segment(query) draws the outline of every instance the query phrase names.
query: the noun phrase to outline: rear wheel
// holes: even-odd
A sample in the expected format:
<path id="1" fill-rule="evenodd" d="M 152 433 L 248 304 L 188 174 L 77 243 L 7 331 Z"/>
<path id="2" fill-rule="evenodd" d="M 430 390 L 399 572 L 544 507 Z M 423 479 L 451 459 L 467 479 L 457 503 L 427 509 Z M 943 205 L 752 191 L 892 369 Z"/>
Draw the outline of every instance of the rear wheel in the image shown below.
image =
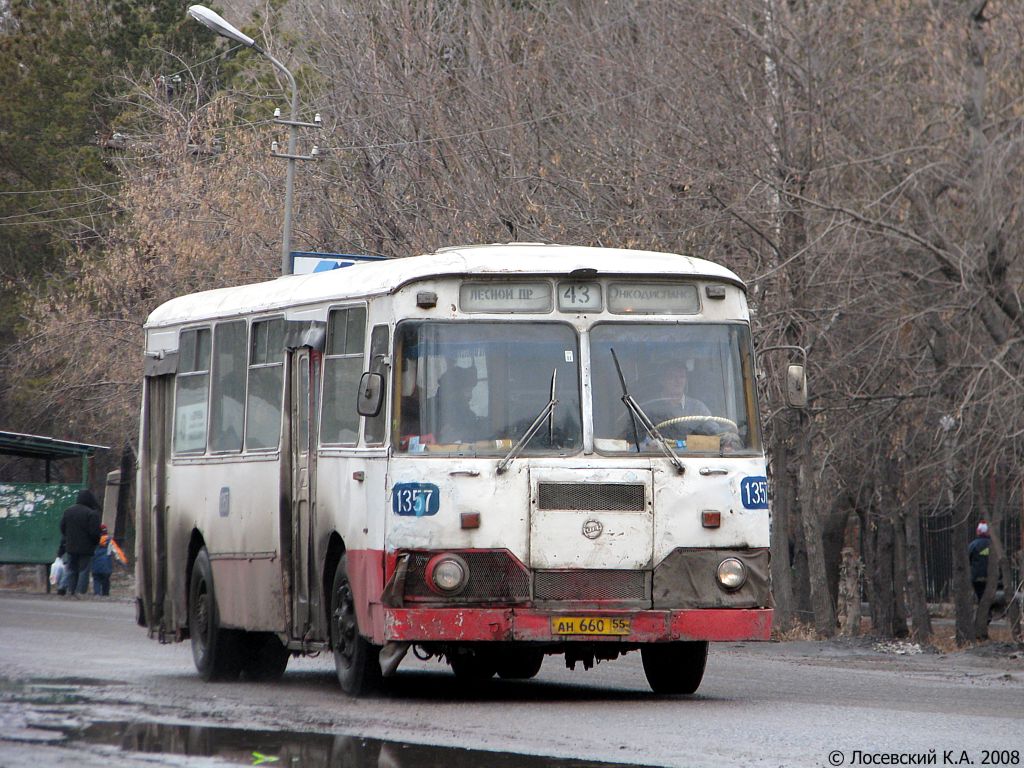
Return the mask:
<path id="1" fill-rule="evenodd" d="M 236 680 L 241 670 L 237 633 L 221 627 L 215 595 L 209 556 L 204 546 L 199 552 L 193 565 L 189 594 L 189 632 L 194 663 L 202 678 L 207 681 Z"/>
<path id="2" fill-rule="evenodd" d="M 543 651 L 531 649 L 520 649 L 500 655 L 497 665 L 497 675 L 503 679 L 530 679 L 536 676 L 540 670 L 544 659 Z"/>
<path id="3" fill-rule="evenodd" d="M 349 695 L 358 696 L 371 692 L 379 687 L 381 680 L 379 657 L 380 647 L 372 644 L 360 634 L 355 608 L 355 601 L 350 581 L 347 575 L 347 558 L 343 554 L 336 569 L 331 597 L 331 619 L 330 623 L 331 645 L 335 661 L 337 675 L 342 690 Z"/>
<path id="4" fill-rule="evenodd" d="M 279 679 L 283 674 L 287 666 L 290 656 L 290 652 L 273 633 L 263 632 L 245 632 L 241 638 L 242 664 L 242 670 L 248 679 L 256 681 L 267 681 Z"/>
<path id="5" fill-rule="evenodd" d="M 704 674 L 708 650 L 708 641 L 688 641 L 645 645 L 641 650 L 644 673 L 653 692 L 665 694 L 692 694 L 699 688 Z"/>

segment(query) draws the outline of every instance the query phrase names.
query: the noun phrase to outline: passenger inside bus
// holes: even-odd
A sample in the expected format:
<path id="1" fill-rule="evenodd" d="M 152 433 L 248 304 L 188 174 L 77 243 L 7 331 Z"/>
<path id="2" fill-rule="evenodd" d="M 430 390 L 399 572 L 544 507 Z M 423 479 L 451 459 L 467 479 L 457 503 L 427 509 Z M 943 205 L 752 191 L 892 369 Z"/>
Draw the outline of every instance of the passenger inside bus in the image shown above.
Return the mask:
<path id="1" fill-rule="evenodd" d="M 440 443 L 467 443 L 486 438 L 483 419 L 470 408 L 470 401 L 478 380 L 475 366 L 462 367 L 453 364 L 440 376 L 436 393 L 428 405 L 428 412 L 434 415 L 436 425 L 435 436 Z"/>
<path id="2" fill-rule="evenodd" d="M 407 321 L 399 326 L 396 343 L 397 411 L 395 422 L 397 449 L 400 453 L 504 456 L 524 436 L 550 400 L 552 381 L 557 385 L 557 403 L 552 415 L 521 449 L 524 455 L 574 451 L 582 444 L 579 357 L 573 328 L 559 323 L 424 323 Z"/>

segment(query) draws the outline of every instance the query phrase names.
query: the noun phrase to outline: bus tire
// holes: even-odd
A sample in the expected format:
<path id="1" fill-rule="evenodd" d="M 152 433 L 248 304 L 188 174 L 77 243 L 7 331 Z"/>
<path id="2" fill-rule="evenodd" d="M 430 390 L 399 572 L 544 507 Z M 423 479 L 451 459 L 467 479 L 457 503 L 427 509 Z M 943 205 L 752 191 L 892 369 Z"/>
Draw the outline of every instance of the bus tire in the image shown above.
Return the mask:
<path id="1" fill-rule="evenodd" d="M 503 679 L 531 679 L 539 673 L 544 659 L 544 652 L 534 649 L 517 649 L 503 654 L 499 657 L 497 665 L 497 675 Z"/>
<path id="2" fill-rule="evenodd" d="M 342 690 L 348 695 L 359 696 L 372 692 L 381 686 L 381 673 L 379 659 L 380 647 L 371 643 L 360 633 L 355 608 L 355 600 L 347 573 L 347 557 L 342 555 L 336 568 L 331 596 L 330 633 L 331 647 L 334 657 L 337 675 Z"/>
<path id="3" fill-rule="evenodd" d="M 692 694 L 699 688 L 704 674 L 708 651 L 708 641 L 685 641 L 667 643 L 649 644 L 642 647 L 641 654 L 645 675 L 652 690 L 660 694 Z"/>
<path id="4" fill-rule="evenodd" d="M 291 654 L 287 647 L 281 643 L 277 636 L 268 632 L 245 632 L 241 638 L 242 656 L 242 671 L 249 680 L 258 681 L 270 681 L 280 679 L 284 673 Z"/>
<path id="5" fill-rule="evenodd" d="M 189 594 L 189 632 L 194 663 L 201 677 L 206 681 L 228 681 L 237 679 L 241 670 L 237 633 L 221 627 L 208 552 L 204 546 L 199 552 L 193 565 Z"/>

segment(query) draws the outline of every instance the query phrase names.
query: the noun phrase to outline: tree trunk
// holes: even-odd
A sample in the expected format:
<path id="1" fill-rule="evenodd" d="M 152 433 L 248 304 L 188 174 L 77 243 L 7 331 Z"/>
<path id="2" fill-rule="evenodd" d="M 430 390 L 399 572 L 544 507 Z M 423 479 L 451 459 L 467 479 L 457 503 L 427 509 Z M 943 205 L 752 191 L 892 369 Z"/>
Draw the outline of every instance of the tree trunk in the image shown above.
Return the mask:
<path id="1" fill-rule="evenodd" d="M 1011 639 L 1015 642 L 1020 643 L 1024 643 L 1024 631 L 1022 631 L 1022 611 L 1021 598 L 1017 595 L 1015 589 L 1020 586 L 1018 584 L 1008 588 L 1007 597 L 1008 601 L 1007 619 L 1009 626 Z"/>
<path id="2" fill-rule="evenodd" d="M 804 623 L 812 623 L 813 617 L 813 609 L 811 601 L 807 554 L 805 542 L 805 532 L 802 521 L 803 503 L 798 501 L 796 511 L 800 513 L 795 518 L 791 527 L 792 569 L 793 579 L 795 611 L 799 620 Z M 794 482 L 797 491 L 796 495 L 799 500 L 798 475 Z"/>
<path id="3" fill-rule="evenodd" d="M 813 607 L 815 628 L 819 636 L 830 637 L 834 634 L 836 626 L 834 609 L 828 587 L 828 580 L 826 574 L 821 525 L 816 502 L 817 496 L 814 477 L 814 456 L 809 424 L 804 424 L 803 450 L 800 457 L 798 481 L 800 504 L 808 566 L 811 602 Z M 808 421 L 806 415 L 801 415 L 801 423 Z"/>
<path id="4" fill-rule="evenodd" d="M 837 503 L 824 520 L 823 537 L 823 547 L 828 584 L 828 590 L 832 604 L 838 607 L 840 573 L 843 560 L 842 552 L 846 543 L 847 529 L 851 522 L 851 517 L 849 507 L 844 499 L 841 503 Z"/>
<path id="5" fill-rule="evenodd" d="M 898 504 L 898 500 L 894 498 L 892 507 L 891 518 L 893 533 L 893 633 L 895 637 L 906 638 L 910 634 L 908 629 L 905 590 L 905 586 L 907 582 L 907 572 L 905 546 L 903 516 Z"/>
<path id="6" fill-rule="evenodd" d="M 918 643 L 926 643 L 931 639 L 932 629 L 925 590 L 923 560 L 921 553 L 920 526 L 920 510 L 914 506 L 904 509 L 903 520 L 904 537 L 906 544 L 905 550 L 906 560 L 906 596 L 912 624 L 912 636 Z"/>
<path id="7" fill-rule="evenodd" d="M 876 601 L 875 594 L 875 585 L 873 577 L 876 557 L 875 552 L 875 528 L 872 515 L 869 507 L 857 506 L 857 513 L 859 521 L 861 551 L 861 581 L 864 597 L 868 603 L 869 615 L 874 627 L 874 618 L 873 607 Z"/>
<path id="8" fill-rule="evenodd" d="M 875 633 L 883 637 L 894 637 L 893 564 L 893 533 L 891 517 L 883 510 L 875 508 L 872 515 L 874 526 L 873 536 L 874 540 L 874 561 L 871 573 L 872 591 L 870 606 L 872 622 Z"/>
<path id="9" fill-rule="evenodd" d="M 860 582 L 863 565 L 852 547 L 842 549 L 840 574 L 838 592 L 838 618 L 841 636 L 854 637 L 860 634 L 861 605 Z"/>
<path id="10" fill-rule="evenodd" d="M 789 522 L 792 514 L 794 491 L 788 467 L 788 443 L 789 426 L 786 415 L 780 414 L 773 424 L 772 477 L 771 536 L 770 540 L 771 554 L 770 564 L 773 594 L 775 603 L 774 620 L 775 627 L 781 632 L 788 632 L 793 628 L 795 620 L 790 546 L 789 539 Z"/>
<path id="11" fill-rule="evenodd" d="M 958 645 L 963 645 L 974 641 L 976 637 L 974 621 L 975 616 L 974 603 L 974 594 L 970 583 L 967 549 L 970 539 L 971 526 L 967 513 L 959 509 L 954 509 L 954 523 L 951 540 L 953 572 L 952 585 L 956 618 L 956 641 Z"/>

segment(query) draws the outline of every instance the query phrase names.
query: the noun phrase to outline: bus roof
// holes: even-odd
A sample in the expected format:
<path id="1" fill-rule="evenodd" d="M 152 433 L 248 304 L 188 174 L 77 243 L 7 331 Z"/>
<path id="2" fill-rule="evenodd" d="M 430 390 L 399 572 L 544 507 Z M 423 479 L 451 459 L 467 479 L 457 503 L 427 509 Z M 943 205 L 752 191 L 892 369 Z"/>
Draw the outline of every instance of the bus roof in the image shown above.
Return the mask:
<path id="1" fill-rule="evenodd" d="M 415 280 L 466 275 L 474 276 L 569 274 L 578 270 L 587 277 L 638 275 L 674 277 L 707 278 L 732 283 L 745 290 L 743 282 L 731 271 L 710 261 L 676 254 L 625 249 L 522 243 L 450 247 L 428 255 L 368 262 L 320 273 L 283 276 L 271 281 L 194 293 L 165 302 L 150 314 L 145 327 L 157 327 L 364 296 L 388 294 Z"/>

